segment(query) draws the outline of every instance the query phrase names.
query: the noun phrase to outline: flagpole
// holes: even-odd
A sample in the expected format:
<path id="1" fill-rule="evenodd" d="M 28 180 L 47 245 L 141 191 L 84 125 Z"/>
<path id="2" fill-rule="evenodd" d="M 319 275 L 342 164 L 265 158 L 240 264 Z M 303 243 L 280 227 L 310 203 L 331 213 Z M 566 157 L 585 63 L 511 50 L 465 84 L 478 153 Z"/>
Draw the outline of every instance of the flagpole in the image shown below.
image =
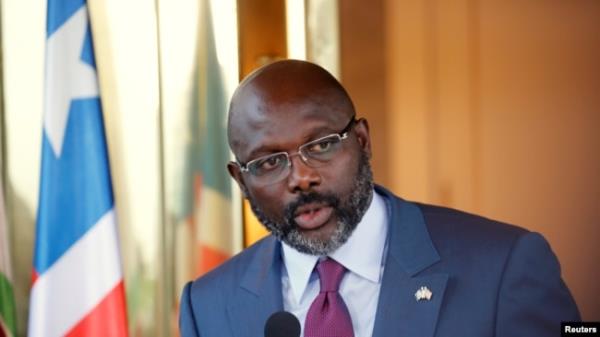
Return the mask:
<path id="1" fill-rule="evenodd" d="M 2 48 L 0 51 L 0 178 L 2 182 L 7 182 L 6 169 L 6 155 L 7 151 L 6 140 L 5 115 L 4 84 L 4 60 L 3 56 L 5 51 Z M 2 2 L 0 2 L 0 35 L 1 37 L 3 32 L 2 27 L 2 19 L 3 9 Z"/>
<path id="2" fill-rule="evenodd" d="M 157 73 L 158 83 L 158 134 L 159 142 L 158 146 L 159 162 L 159 181 L 160 225 L 161 239 L 159 244 L 160 250 L 159 256 L 161 273 L 158 282 L 157 312 L 160 317 L 157 323 L 157 329 L 160 336 L 169 336 L 170 317 L 170 307 L 169 298 L 173 297 L 168 295 L 171 292 L 169 278 L 167 275 L 173 275 L 173 273 L 167 273 L 169 262 L 169 256 L 171 256 L 167 242 L 171 242 L 171 236 L 167 225 L 168 221 L 167 217 L 166 206 L 165 152 L 164 145 L 164 95 L 162 87 L 163 83 L 162 79 L 163 75 L 160 27 L 160 0 L 155 0 L 156 30 L 158 74 Z"/>

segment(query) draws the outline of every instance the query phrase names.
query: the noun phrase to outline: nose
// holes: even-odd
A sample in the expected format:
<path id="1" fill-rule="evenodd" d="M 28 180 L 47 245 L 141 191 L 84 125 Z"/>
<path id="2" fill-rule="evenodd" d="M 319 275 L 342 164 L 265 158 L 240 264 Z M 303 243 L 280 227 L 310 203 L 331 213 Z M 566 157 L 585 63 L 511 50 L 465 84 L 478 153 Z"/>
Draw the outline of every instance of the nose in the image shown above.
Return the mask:
<path id="1" fill-rule="evenodd" d="M 321 184 L 321 176 L 317 170 L 307 165 L 300 155 L 292 155 L 289 160 L 291 161 L 290 173 L 288 177 L 288 190 L 292 193 L 305 192 Z"/>

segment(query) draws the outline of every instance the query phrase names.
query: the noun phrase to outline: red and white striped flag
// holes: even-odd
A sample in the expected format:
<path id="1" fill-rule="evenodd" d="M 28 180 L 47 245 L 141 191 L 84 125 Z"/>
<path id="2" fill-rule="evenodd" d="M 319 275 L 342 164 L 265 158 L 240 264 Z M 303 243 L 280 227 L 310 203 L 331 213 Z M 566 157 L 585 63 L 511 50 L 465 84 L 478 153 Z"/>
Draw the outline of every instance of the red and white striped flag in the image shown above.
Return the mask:
<path id="1" fill-rule="evenodd" d="M 127 336 L 127 326 L 125 296 L 110 172 L 88 12 L 85 0 L 48 0 L 44 123 L 41 176 L 34 259 L 33 284 L 31 292 L 29 323 L 29 336 Z"/>

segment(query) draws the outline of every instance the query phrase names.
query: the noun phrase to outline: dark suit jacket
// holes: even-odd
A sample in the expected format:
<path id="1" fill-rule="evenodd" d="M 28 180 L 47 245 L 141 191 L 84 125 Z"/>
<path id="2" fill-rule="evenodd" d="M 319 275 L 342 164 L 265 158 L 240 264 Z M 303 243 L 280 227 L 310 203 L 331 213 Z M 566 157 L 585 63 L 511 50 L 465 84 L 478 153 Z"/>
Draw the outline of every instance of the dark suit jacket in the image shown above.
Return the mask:
<path id="1" fill-rule="evenodd" d="M 520 228 L 450 209 L 408 202 L 396 197 L 382 187 L 375 187 L 387 202 L 389 215 L 388 249 L 374 328 L 373 336 L 433 337 L 453 337 L 520 336 L 527 337 L 560 336 L 560 322 L 580 320 L 575 302 L 561 278 L 559 264 L 544 237 Z M 280 243 L 273 237 L 269 236 L 250 247 L 210 273 L 186 285 L 181 298 L 180 325 L 182 336 L 222 337 L 263 336 L 265 322 L 272 313 L 282 310 L 281 272 L 282 264 Z M 416 301 L 415 293 L 423 285 L 433 293 L 430 300 Z"/>

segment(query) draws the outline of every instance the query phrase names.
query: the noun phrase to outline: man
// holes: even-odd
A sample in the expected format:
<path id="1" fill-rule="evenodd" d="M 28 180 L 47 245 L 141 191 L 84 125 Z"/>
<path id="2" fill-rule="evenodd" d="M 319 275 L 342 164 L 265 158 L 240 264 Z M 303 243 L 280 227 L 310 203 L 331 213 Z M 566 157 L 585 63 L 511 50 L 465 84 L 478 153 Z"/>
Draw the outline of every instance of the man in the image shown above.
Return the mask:
<path id="1" fill-rule="evenodd" d="M 366 119 L 357 119 L 351 100 L 339 82 L 319 66 L 303 61 L 285 60 L 268 65 L 252 73 L 238 87 L 230 105 L 228 129 L 230 146 L 237 160 L 228 164 L 228 170 L 250 202 L 254 212 L 271 234 L 213 271 L 186 286 L 181 301 L 180 325 L 182 336 L 262 336 L 265 323 L 271 314 L 285 309 L 298 317 L 304 336 L 404 336 L 408 337 L 455 336 L 560 336 L 560 321 L 580 320 L 578 310 L 560 275 L 559 264 L 547 243 L 540 235 L 523 229 L 454 210 L 404 201 L 382 187 L 373 184 L 369 160 L 371 156 L 369 129 Z"/>

